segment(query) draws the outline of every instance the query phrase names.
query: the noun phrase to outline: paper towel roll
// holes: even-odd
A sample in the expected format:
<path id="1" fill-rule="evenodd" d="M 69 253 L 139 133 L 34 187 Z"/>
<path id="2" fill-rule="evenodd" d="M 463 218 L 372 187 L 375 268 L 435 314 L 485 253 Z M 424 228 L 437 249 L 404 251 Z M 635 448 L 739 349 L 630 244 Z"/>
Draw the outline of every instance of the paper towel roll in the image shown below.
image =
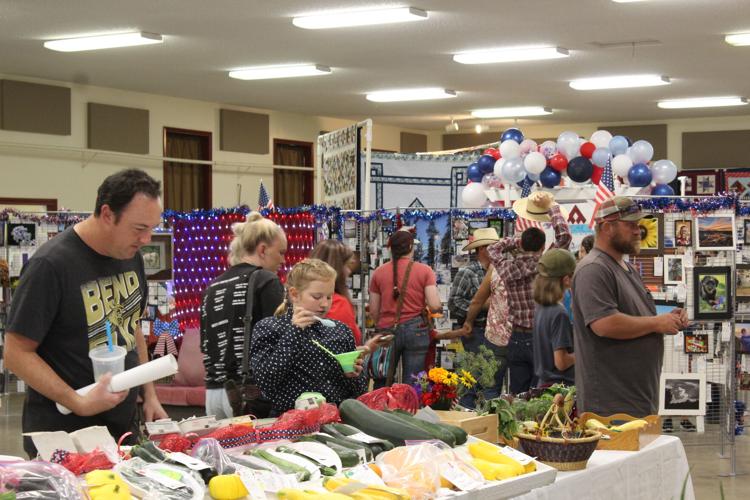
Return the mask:
<path id="1" fill-rule="evenodd" d="M 112 376 L 112 378 L 109 389 L 112 392 L 119 392 L 175 374 L 178 370 L 177 360 L 170 354 Z M 79 389 L 75 392 L 83 396 L 92 390 L 96 384 L 90 384 L 90 385 Z M 58 403 L 56 406 L 61 413 L 66 414 L 71 414 L 70 410 Z"/>

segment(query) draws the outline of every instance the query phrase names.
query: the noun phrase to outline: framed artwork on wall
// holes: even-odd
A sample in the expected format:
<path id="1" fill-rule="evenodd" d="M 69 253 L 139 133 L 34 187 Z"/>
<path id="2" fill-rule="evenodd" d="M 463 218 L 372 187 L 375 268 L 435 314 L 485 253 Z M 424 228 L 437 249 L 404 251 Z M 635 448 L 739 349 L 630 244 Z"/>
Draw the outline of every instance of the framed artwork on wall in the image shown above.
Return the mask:
<path id="1" fill-rule="evenodd" d="M 659 255 L 663 252 L 664 246 L 664 218 L 663 214 L 651 214 L 641 219 L 638 223 L 641 233 L 640 255 Z"/>
<path id="2" fill-rule="evenodd" d="M 659 415 L 679 415 L 684 416 L 705 414 L 706 390 L 705 373 L 662 373 L 660 379 L 659 404 Z"/>
<path id="3" fill-rule="evenodd" d="M 671 284 L 675 285 L 685 283 L 685 274 L 684 255 L 664 255 L 664 284 L 667 285 Z"/>
<path id="4" fill-rule="evenodd" d="M 743 242 L 745 246 L 750 246 L 750 219 L 744 219 L 743 222 Z"/>
<path id="5" fill-rule="evenodd" d="M 684 352 L 687 354 L 708 354 L 709 350 L 709 345 L 708 334 L 702 333 L 688 333 L 686 332 L 684 336 Z"/>
<path id="6" fill-rule="evenodd" d="M 736 239 L 735 220 L 734 215 L 723 215 L 719 216 L 704 216 L 696 217 L 695 222 L 695 232 L 696 248 L 699 250 L 734 250 L 736 246 Z"/>
<path id="7" fill-rule="evenodd" d="M 692 226 L 692 221 L 688 220 L 675 220 L 674 224 L 675 246 L 680 247 L 693 247 Z"/>
<path id="8" fill-rule="evenodd" d="M 693 271 L 694 311 L 694 318 L 710 320 L 730 319 L 733 314 L 733 304 L 731 290 L 731 268 L 727 265 L 717 267 L 695 267 Z"/>
<path id="9" fill-rule="evenodd" d="M 736 299 L 737 301 L 744 302 L 750 301 L 750 264 L 737 264 L 735 268 L 737 278 L 735 291 Z"/>

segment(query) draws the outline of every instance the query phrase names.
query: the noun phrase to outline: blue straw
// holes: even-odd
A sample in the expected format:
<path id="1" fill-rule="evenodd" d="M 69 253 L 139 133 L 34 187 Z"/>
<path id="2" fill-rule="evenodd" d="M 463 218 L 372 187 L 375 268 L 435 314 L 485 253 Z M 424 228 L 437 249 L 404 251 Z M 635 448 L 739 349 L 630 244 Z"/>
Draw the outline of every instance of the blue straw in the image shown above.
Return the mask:
<path id="1" fill-rule="evenodd" d="M 107 339 L 108 347 L 108 349 L 111 353 L 113 350 L 113 341 L 110 322 L 109 320 L 106 320 L 105 323 Z"/>

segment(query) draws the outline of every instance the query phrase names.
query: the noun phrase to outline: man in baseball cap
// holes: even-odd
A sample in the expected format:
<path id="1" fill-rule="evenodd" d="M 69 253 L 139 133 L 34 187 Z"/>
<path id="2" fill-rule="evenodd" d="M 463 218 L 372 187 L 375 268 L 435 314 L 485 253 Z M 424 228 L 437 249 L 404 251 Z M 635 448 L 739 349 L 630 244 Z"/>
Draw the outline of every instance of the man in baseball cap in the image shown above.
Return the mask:
<path id="1" fill-rule="evenodd" d="M 572 285 L 573 294 L 574 340 L 576 351 L 576 363 L 575 378 L 579 411 L 588 411 L 603 415 L 625 413 L 639 417 L 657 413 L 659 380 L 664 352 L 664 335 L 675 335 L 689 324 L 684 310 L 678 308 L 668 313 L 657 315 L 653 298 L 643 282 L 637 269 L 625 259 L 626 255 L 637 255 L 640 250 L 640 229 L 638 222 L 644 215 L 638 205 L 631 199 L 617 196 L 602 203 L 595 214 L 596 232 L 594 248 L 577 266 Z"/>

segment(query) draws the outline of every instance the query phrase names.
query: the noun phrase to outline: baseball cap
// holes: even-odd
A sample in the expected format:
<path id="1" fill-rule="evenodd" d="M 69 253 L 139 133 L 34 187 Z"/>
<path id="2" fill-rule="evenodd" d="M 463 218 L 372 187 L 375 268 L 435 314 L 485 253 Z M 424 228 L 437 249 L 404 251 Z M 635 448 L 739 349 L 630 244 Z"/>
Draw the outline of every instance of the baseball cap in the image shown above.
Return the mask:
<path id="1" fill-rule="evenodd" d="M 576 260 L 572 253 L 563 249 L 555 248 L 549 250 L 543 254 L 538 263 L 537 268 L 538 274 L 544 277 L 557 278 L 573 274 L 576 266 Z"/>
<path id="2" fill-rule="evenodd" d="M 641 211 L 639 206 L 632 199 L 621 196 L 616 196 L 601 203 L 597 211 L 595 218 L 596 222 L 617 220 L 628 221 L 637 221 L 643 218 L 645 214 Z"/>

